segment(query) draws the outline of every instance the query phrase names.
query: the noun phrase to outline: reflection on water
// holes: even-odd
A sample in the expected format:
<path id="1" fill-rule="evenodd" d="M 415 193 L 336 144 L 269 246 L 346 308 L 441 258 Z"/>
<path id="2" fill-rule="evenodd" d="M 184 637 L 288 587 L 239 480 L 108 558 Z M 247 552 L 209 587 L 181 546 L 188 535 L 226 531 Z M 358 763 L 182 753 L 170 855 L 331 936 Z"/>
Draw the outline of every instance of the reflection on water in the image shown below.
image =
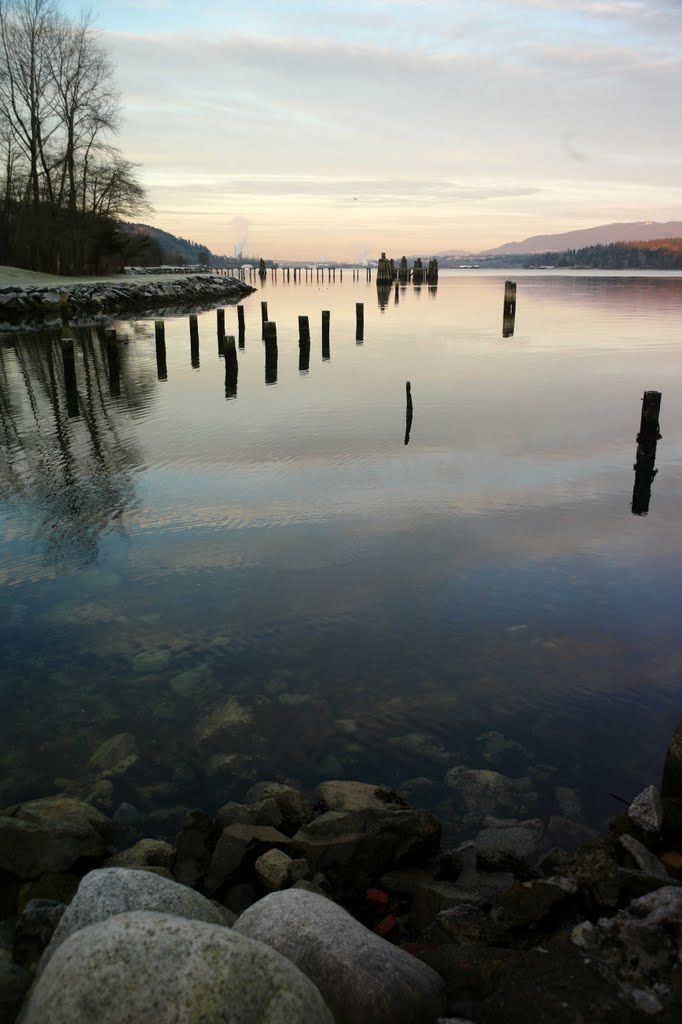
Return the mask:
<path id="1" fill-rule="evenodd" d="M 433 807 L 462 835 L 481 823 L 461 816 L 445 776 L 459 764 L 523 779 L 524 805 L 499 807 L 498 817 L 542 817 L 549 841 L 571 842 L 616 809 L 607 794 L 632 795 L 657 777 L 679 707 L 681 664 L 676 613 L 680 598 L 679 508 L 682 491 L 682 381 L 677 338 L 682 299 L 680 278 L 519 275 L 514 341 L 499 337 L 503 276 L 441 272 L 437 291 L 390 287 L 384 308 L 373 299 L 374 281 L 271 283 L 224 317 L 226 334 L 210 345 L 216 314 L 71 330 L 70 335 L 21 333 L 0 340 L 1 522 L 0 567 L 0 712 L 14 741 L 0 752 L 3 803 L 62 790 L 95 799 L 107 810 L 128 799 L 160 833 L 172 831 L 178 806 L 196 804 L 212 810 L 259 778 L 274 777 L 308 786 L 325 777 L 345 776 L 404 786 L 416 802 Z M 632 500 L 633 411 L 643 392 L 665 390 L 665 444 L 640 435 Z M 103 741 L 122 732 L 133 736 L 136 755 L 104 781 L 90 759 Z M 277 332 L 261 341 L 263 298 Z M 654 505 L 648 508 L 655 458 L 658 462 Z M 418 399 L 418 431 L 413 430 L 413 391 Z M 301 336 L 300 316 L 315 327 Z"/>

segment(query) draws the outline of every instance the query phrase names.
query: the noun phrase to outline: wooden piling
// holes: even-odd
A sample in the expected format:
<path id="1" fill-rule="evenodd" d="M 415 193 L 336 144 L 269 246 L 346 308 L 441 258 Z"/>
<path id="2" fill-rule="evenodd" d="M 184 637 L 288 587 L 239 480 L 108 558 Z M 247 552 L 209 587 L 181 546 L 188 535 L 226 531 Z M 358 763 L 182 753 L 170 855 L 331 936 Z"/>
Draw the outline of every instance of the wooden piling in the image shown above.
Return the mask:
<path id="1" fill-rule="evenodd" d="M 659 420 L 661 393 L 657 391 L 645 391 L 643 395 L 640 427 L 637 437 L 636 461 L 634 466 L 635 476 L 631 507 L 632 513 L 641 516 L 648 515 L 651 493 L 651 485 L 657 472 L 655 465 L 657 442 L 661 438 Z"/>
<path id="2" fill-rule="evenodd" d="M 356 303 L 356 341 L 364 341 L 364 303 Z"/>
<path id="3" fill-rule="evenodd" d="M 244 308 L 241 304 L 237 306 L 238 325 L 239 347 L 244 349 L 245 339 L 245 319 Z"/>
<path id="4" fill-rule="evenodd" d="M 277 370 L 278 358 L 277 335 L 276 323 L 271 321 L 266 321 L 263 326 L 263 336 L 265 344 L 265 381 L 266 385 L 272 385 L 277 383 Z"/>
<path id="5" fill-rule="evenodd" d="M 413 405 L 411 393 L 411 385 L 410 381 L 406 381 L 406 426 L 405 431 L 404 444 L 408 445 L 410 438 L 410 434 L 413 418 Z"/>
<path id="6" fill-rule="evenodd" d="M 235 340 L 235 336 L 226 336 L 224 339 L 225 375 L 225 397 L 229 400 L 237 397 L 238 372 L 238 360 Z"/>
<path id="7" fill-rule="evenodd" d="M 308 316 L 300 315 L 298 317 L 299 340 L 303 339 L 309 341 L 310 337 L 309 320 Z"/>
<path id="8" fill-rule="evenodd" d="M 330 311 L 326 310 L 322 310 L 322 357 L 323 361 L 330 361 Z"/>
<path id="9" fill-rule="evenodd" d="M 217 332 L 218 336 L 224 335 L 225 331 L 225 310 L 220 308 L 216 310 L 217 322 Z"/>
<path id="10" fill-rule="evenodd" d="M 190 338 L 191 360 L 191 366 L 194 368 L 199 368 L 199 342 L 198 321 L 196 315 L 189 315 Z"/>
<path id="11" fill-rule="evenodd" d="M 164 321 L 155 321 L 155 338 L 157 371 L 157 377 L 159 381 L 165 381 L 167 377 L 166 349 L 165 342 L 165 325 Z"/>

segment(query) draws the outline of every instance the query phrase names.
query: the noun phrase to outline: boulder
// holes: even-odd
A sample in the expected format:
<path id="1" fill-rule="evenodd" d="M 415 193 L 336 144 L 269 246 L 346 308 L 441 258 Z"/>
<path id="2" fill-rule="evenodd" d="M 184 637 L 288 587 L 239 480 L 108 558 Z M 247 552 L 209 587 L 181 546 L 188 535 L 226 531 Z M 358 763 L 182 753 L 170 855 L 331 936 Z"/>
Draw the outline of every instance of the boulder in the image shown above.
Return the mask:
<path id="1" fill-rule="evenodd" d="M 175 848 L 163 840 L 143 839 L 133 846 L 110 857 L 104 862 L 103 867 L 122 867 L 140 869 L 152 867 L 170 870 L 173 865 L 176 854 Z"/>
<path id="2" fill-rule="evenodd" d="M 234 824 L 223 829 L 212 856 L 204 882 L 205 890 L 213 895 L 226 883 L 235 884 L 243 880 L 250 872 L 256 860 L 264 853 L 273 848 L 286 850 L 292 843 L 283 833 L 269 826 L 254 826 L 242 824 Z"/>
<path id="3" fill-rule="evenodd" d="M 290 837 L 301 827 L 314 819 L 315 815 L 313 807 L 303 794 L 291 787 L 275 782 L 258 782 L 247 791 L 246 800 L 252 807 L 255 824 L 271 824 Z M 277 806 L 279 813 L 279 822 L 272 815 L 272 802 Z M 265 816 L 267 812 L 270 816 L 268 821 Z"/>
<path id="4" fill-rule="evenodd" d="M 441 829 L 438 820 L 429 812 L 398 807 L 394 809 L 378 809 L 370 808 L 348 811 L 328 811 L 298 831 L 293 838 L 294 849 L 316 870 L 322 871 L 355 888 L 366 888 L 374 878 L 395 867 L 412 864 L 435 853 L 439 850 Z"/>
<path id="5" fill-rule="evenodd" d="M 22 1024 L 115 1024 L 176 1024 L 181 1021 L 224 1022 L 228 1024 L 333 1024 L 333 1018 L 317 989 L 295 965 L 269 947 L 228 929 L 200 921 L 154 912 L 130 912 L 84 927 L 70 936 L 54 953 L 30 995 L 23 1012 Z"/>
<path id="6" fill-rule="evenodd" d="M 632 822 L 645 832 L 655 833 L 660 831 L 663 823 L 663 805 L 657 789 L 653 786 L 649 786 L 636 797 L 631 803 L 627 813 Z"/>
<path id="7" fill-rule="evenodd" d="M 292 884 L 291 867 L 294 862 L 287 854 L 278 849 L 271 849 L 259 857 L 255 863 L 255 872 L 262 885 L 270 892 L 286 888 Z"/>
<path id="8" fill-rule="evenodd" d="M 337 1024 L 379 1024 L 384 1021 L 399 1024 L 434 1021 L 445 1009 L 444 984 L 438 975 L 411 955 L 374 935 L 343 909 L 324 897 L 298 888 L 268 895 L 243 913 L 234 926 L 235 931 L 271 946 L 296 964 L 319 989 Z"/>
<path id="9" fill-rule="evenodd" d="M 456 908 L 464 908 L 468 910 L 482 910 L 485 902 L 484 898 L 478 893 L 470 889 L 461 887 L 456 882 L 438 881 L 432 880 L 427 883 L 420 884 L 416 889 L 410 910 L 409 918 L 411 926 L 420 932 L 426 928 L 441 911 Z"/>
<path id="10" fill-rule="evenodd" d="M 661 788 L 661 796 L 676 799 L 682 798 L 682 716 L 681 716 L 671 739 L 665 758 Z"/>
<path id="11" fill-rule="evenodd" d="M 518 815 L 530 812 L 537 806 L 538 797 L 529 778 L 511 778 L 494 771 L 456 766 L 449 770 L 445 779 L 447 785 L 453 792 L 457 810 L 464 816 L 465 821 L 480 821 L 487 815 L 498 815 L 508 812 Z"/>
<path id="12" fill-rule="evenodd" d="M 0 812 L 0 869 L 23 879 L 37 878 L 43 874 L 65 872 L 81 861 L 99 861 L 113 852 L 114 831 L 111 822 L 91 805 L 65 796 L 53 796 L 10 807 Z"/>
<path id="13" fill-rule="evenodd" d="M 173 874 L 177 881 L 188 886 L 195 886 L 200 883 L 208 870 L 210 862 L 220 831 L 211 817 L 203 811 L 195 809 L 189 811 L 184 815 L 180 832 L 176 842 L 176 855 L 173 867 Z"/>
<path id="14" fill-rule="evenodd" d="M 119 914 L 134 911 L 164 912 L 176 916 L 227 927 L 230 919 L 223 910 L 195 891 L 178 883 L 148 872 L 124 868 L 104 868 L 91 872 L 83 878 L 75 897 L 61 918 L 41 964 L 42 970 L 62 943 L 76 931 Z"/>
<path id="15" fill-rule="evenodd" d="M 620 837 L 620 843 L 630 855 L 641 870 L 656 877 L 669 881 L 670 877 L 667 870 L 658 857 L 652 853 L 640 842 L 632 836 L 625 834 Z"/>
<path id="16" fill-rule="evenodd" d="M 605 977 L 618 985 L 622 996 L 638 1009 L 652 1014 L 662 1012 L 674 988 L 680 985 L 680 964 L 682 960 L 682 887 L 666 886 L 636 900 L 612 917 L 599 919 L 596 924 L 586 921 L 575 927 L 571 935 L 572 942 L 593 959 L 595 965 Z"/>
<path id="17" fill-rule="evenodd" d="M 139 753 L 136 741 L 133 735 L 129 733 L 120 733 L 111 737 L 100 745 L 90 759 L 90 767 L 100 771 L 109 771 L 116 775 L 123 775 L 136 764 L 139 758 Z"/>
<path id="18" fill-rule="evenodd" d="M 541 819 L 533 819 L 522 821 L 514 819 L 499 819 L 488 815 L 483 821 L 484 828 L 477 835 L 475 841 L 476 848 L 484 855 L 489 855 L 494 851 L 512 855 L 520 860 L 528 861 L 535 857 L 540 847 L 543 835 L 544 827 Z"/>
<path id="19" fill-rule="evenodd" d="M 0 956 L 0 1023 L 7 1024 L 14 1021 L 33 979 L 32 975 L 22 967 L 7 958 Z"/>
<path id="20" fill-rule="evenodd" d="M 315 791 L 316 798 L 324 811 L 352 811 L 375 810 L 381 811 L 392 808 L 405 808 L 409 806 L 405 800 L 393 790 L 360 782 L 339 780 L 325 782 L 318 785 Z"/>
<path id="21" fill-rule="evenodd" d="M 45 949 L 47 948 L 57 926 L 66 909 L 65 903 L 47 899 L 31 899 L 17 920 L 13 948 L 13 956 L 16 963 L 30 970 L 35 970 Z"/>

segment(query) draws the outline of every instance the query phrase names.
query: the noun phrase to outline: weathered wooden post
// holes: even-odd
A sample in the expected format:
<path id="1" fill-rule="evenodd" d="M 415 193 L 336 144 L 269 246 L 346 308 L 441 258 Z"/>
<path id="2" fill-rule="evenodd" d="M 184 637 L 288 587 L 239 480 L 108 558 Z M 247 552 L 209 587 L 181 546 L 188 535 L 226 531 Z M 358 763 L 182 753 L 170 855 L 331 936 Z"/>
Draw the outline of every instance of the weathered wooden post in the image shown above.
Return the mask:
<path id="1" fill-rule="evenodd" d="M 191 367 L 197 369 L 199 368 L 199 337 L 197 315 L 190 315 L 189 319 L 190 331 Z"/>
<path id="2" fill-rule="evenodd" d="M 405 256 L 403 256 L 400 261 L 397 274 L 399 283 L 406 284 L 409 278 L 409 272 L 407 260 Z M 377 273 L 377 282 L 379 279 L 379 273 Z"/>
<path id="3" fill-rule="evenodd" d="M 309 332 L 301 331 L 300 318 L 299 320 L 299 365 L 298 363 L 299 373 L 304 375 L 309 372 L 310 358 L 310 353 L 311 345 Z"/>
<path id="4" fill-rule="evenodd" d="M 392 282 L 390 260 L 387 259 L 385 252 L 382 252 L 378 261 L 376 279 L 377 286 L 386 282 Z"/>
<path id="5" fill-rule="evenodd" d="M 310 341 L 310 337 L 309 320 L 308 316 L 303 315 L 299 315 L 298 318 L 299 342 L 301 339 Z"/>
<path id="6" fill-rule="evenodd" d="M 217 332 L 218 336 L 224 335 L 225 331 L 225 310 L 221 308 L 216 310 L 217 320 Z"/>
<path id="7" fill-rule="evenodd" d="M 411 394 L 411 384 L 408 380 L 406 383 L 406 425 L 404 443 L 406 446 L 409 442 L 413 416 L 413 406 Z"/>
<path id="8" fill-rule="evenodd" d="M 429 260 L 427 272 L 427 284 L 434 286 L 438 284 L 438 275 L 439 271 L 437 259 L 434 258 Z"/>
<path id="9" fill-rule="evenodd" d="M 244 348 L 245 342 L 245 319 L 244 308 L 241 304 L 237 306 L 238 326 L 239 348 Z"/>
<path id="10" fill-rule="evenodd" d="M 424 270 L 421 258 L 416 258 L 412 270 L 412 280 L 414 285 L 421 286 L 424 282 Z"/>
<path id="11" fill-rule="evenodd" d="M 277 344 L 277 332 L 276 323 L 271 321 L 266 321 L 263 326 L 263 337 L 265 344 L 265 381 L 266 385 L 277 384 L 277 379 L 278 349 Z"/>
<path id="12" fill-rule="evenodd" d="M 261 279 L 262 280 L 266 278 L 267 274 L 265 263 L 263 258 L 260 258 L 259 263 L 259 267 L 258 274 Z"/>
<path id="13" fill-rule="evenodd" d="M 323 361 L 330 361 L 330 311 L 326 310 L 322 310 L 322 357 Z"/>
<path id="14" fill-rule="evenodd" d="M 237 397 L 238 372 L 238 361 L 236 345 L 234 336 L 225 336 L 224 341 L 225 371 L 225 397 L 229 400 Z"/>
<path id="15" fill-rule="evenodd" d="M 511 281 L 505 281 L 505 288 L 503 308 L 503 337 L 510 337 L 514 335 L 516 306 L 516 283 Z"/>
<path id="16" fill-rule="evenodd" d="M 63 337 L 61 342 L 63 363 L 66 398 L 67 412 L 69 418 L 77 418 L 79 415 L 79 402 L 75 361 L 74 343 L 72 339 L 68 337 Z"/>
<path id="17" fill-rule="evenodd" d="M 262 336 L 264 339 L 265 335 L 265 330 L 264 326 L 268 319 L 268 309 L 267 302 L 263 301 L 261 303 Z"/>
<path id="18" fill-rule="evenodd" d="M 364 303 L 356 303 L 356 341 L 362 342 L 364 339 Z"/>
<path id="19" fill-rule="evenodd" d="M 155 338 L 157 371 L 157 377 L 159 381 L 163 381 L 167 380 L 166 347 L 165 342 L 165 323 L 162 321 L 155 321 Z"/>
<path id="20" fill-rule="evenodd" d="M 657 391 L 645 391 L 643 395 L 640 427 L 637 440 L 636 462 L 634 466 L 635 476 L 631 508 L 633 514 L 642 516 L 648 514 L 651 492 L 651 485 L 657 472 L 655 465 L 657 442 L 661 438 L 659 422 L 659 415 L 662 394 Z"/>
<path id="21" fill-rule="evenodd" d="M 399 304 L 399 285 L 396 281 L 395 285 L 394 300 L 394 304 Z"/>

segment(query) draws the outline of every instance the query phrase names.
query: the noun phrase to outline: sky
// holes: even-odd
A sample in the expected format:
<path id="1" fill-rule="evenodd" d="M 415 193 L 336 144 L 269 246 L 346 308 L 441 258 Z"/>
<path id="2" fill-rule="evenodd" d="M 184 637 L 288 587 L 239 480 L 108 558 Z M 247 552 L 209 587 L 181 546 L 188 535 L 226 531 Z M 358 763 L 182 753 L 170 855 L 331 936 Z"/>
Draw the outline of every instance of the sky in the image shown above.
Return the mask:
<path id="1" fill-rule="evenodd" d="M 125 156 L 136 163 L 154 210 L 142 219 L 230 256 L 237 251 L 276 259 L 347 260 L 455 251 L 475 252 L 540 233 L 554 233 L 611 222 L 682 220 L 682 0 L 324 0 L 186 3 L 179 0 L 94 0 L 90 16 L 115 61 L 125 121 L 118 142 Z M 81 0 L 61 0 L 61 10 L 77 18 Z"/>

